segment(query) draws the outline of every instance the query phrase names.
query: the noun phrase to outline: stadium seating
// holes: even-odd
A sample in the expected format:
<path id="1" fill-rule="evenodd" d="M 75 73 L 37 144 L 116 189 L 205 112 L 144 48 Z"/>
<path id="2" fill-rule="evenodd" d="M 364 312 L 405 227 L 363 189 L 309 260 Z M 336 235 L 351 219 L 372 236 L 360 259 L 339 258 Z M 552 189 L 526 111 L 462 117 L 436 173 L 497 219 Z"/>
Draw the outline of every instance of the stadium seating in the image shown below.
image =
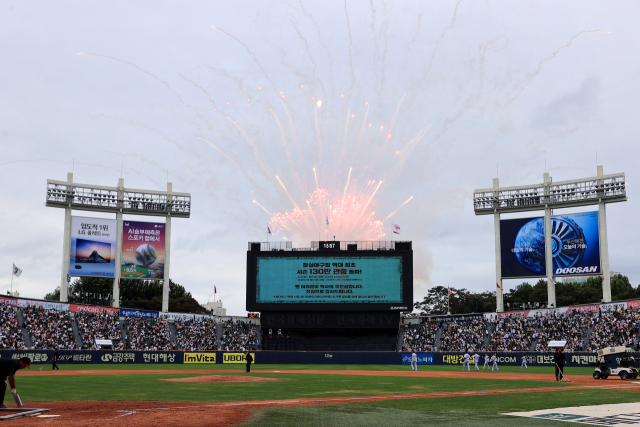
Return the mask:
<path id="1" fill-rule="evenodd" d="M 638 328 L 640 325 L 640 312 L 632 310 L 624 310 L 626 311 L 603 312 L 594 314 L 593 327 L 588 347 L 585 351 L 592 351 L 609 346 L 615 346 L 624 345 L 638 349 Z"/>
<path id="2" fill-rule="evenodd" d="M 223 322 L 223 331 L 221 345 L 221 349 L 227 351 L 236 351 L 253 350 L 257 349 L 257 328 L 255 324 L 239 321 L 228 320 L 228 321 Z"/>
<path id="3" fill-rule="evenodd" d="M 22 349 L 26 348 L 21 330 L 15 310 L 10 306 L 0 303 L 0 348 L 5 349 Z"/>
<path id="4" fill-rule="evenodd" d="M 167 320 L 162 318 L 152 319 L 154 318 L 127 318 L 126 327 L 125 349 L 132 350 L 171 350 L 171 345 L 169 326 Z"/>
<path id="5" fill-rule="evenodd" d="M 455 321 L 447 322 L 443 325 L 441 345 L 439 351 L 479 351 L 483 350 L 483 344 L 484 338 L 487 333 L 487 325 L 483 319 L 478 318 L 471 320 Z"/>
<path id="6" fill-rule="evenodd" d="M 68 313 L 50 309 L 44 309 L 37 307 L 27 307 L 22 309 L 22 313 L 25 325 L 35 349 L 77 349 L 78 347 L 74 336 L 70 318 Z"/>
<path id="7" fill-rule="evenodd" d="M 176 332 L 176 341 L 175 349 L 189 351 L 193 351 L 218 350 L 217 332 L 216 329 L 217 324 L 214 318 L 204 317 L 195 319 L 183 320 L 175 320 Z"/>
<path id="8" fill-rule="evenodd" d="M 113 341 L 113 349 L 124 349 L 124 344 L 121 338 L 121 328 L 119 320 L 119 314 L 106 312 L 102 313 L 97 313 L 79 312 L 75 314 L 75 319 L 78 326 L 78 330 L 84 347 L 93 348 L 95 344 L 95 339 L 102 340 L 107 339 Z"/>
<path id="9" fill-rule="evenodd" d="M 528 351 L 532 343 L 536 330 L 536 320 L 513 315 L 508 315 L 497 319 L 489 343 L 489 349 L 500 351 Z"/>
<path id="10" fill-rule="evenodd" d="M 552 340 L 567 340 L 566 351 L 582 351 L 584 343 L 590 324 L 590 320 L 594 313 L 588 312 L 583 312 L 549 313 L 548 315 L 537 318 L 539 327 L 542 327 L 538 337 L 538 342 L 535 349 L 537 351 L 548 351 L 547 343 Z"/>
<path id="11" fill-rule="evenodd" d="M 403 337 L 403 349 L 415 351 L 417 352 L 430 351 L 435 351 L 435 341 L 437 329 L 437 325 L 433 323 L 425 322 L 418 324 L 409 324 L 405 325 Z"/>

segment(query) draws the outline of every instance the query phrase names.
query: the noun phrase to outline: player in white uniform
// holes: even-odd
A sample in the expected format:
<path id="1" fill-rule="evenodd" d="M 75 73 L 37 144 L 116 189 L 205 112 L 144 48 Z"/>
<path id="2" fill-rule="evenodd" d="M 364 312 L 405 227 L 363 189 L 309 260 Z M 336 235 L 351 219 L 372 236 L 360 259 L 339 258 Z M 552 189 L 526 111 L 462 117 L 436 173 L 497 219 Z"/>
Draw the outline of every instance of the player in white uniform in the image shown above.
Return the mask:
<path id="1" fill-rule="evenodd" d="M 524 369 L 528 369 L 526 361 L 526 356 L 523 354 L 521 358 L 522 362 L 521 365 L 521 369 L 524 368 Z"/>
<path id="2" fill-rule="evenodd" d="M 465 365 L 467 368 L 469 372 L 470 370 L 470 356 L 468 352 L 465 352 L 464 356 L 463 367 L 463 373 L 465 369 Z"/>
<path id="3" fill-rule="evenodd" d="M 489 360 L 489 358 L 488 354 L 485 353 L 484 358 L 484 364 L 483 369 L 488 368 L 490 358 Z"/>
<path id="4" fill-rule="evenodd" d="M 491 358 L 491 360 L 493 363 L 492 367 L 492 371 L 494 371 L 494 367 L 497 371 L 500 371 L 497 365 L 497 359 L 498 361 L 496 354 L 494 353 Z"/>
<path id="5" fill-rule="evenodd" d="M 417 370 L 417 356 L 415 352 L 416 351 L 413 351 L 411 357 L 411 366 L 412 370 L 418 371 Z"/>
<path id="6" fill-rule="evenodd" d="M 475 368 L 474 366 L 474 371 L 479 371 L 478 363 L 480 359 L 480 357 L 476 352 L 473 356 L 474 362 Z"/>

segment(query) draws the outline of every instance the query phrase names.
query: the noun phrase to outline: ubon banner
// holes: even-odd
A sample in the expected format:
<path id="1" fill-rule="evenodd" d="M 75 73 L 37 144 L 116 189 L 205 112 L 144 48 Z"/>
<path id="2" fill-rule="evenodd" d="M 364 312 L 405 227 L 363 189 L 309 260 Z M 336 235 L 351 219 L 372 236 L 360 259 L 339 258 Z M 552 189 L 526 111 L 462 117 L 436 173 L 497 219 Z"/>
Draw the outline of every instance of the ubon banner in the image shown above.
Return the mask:
<path id="1" fill-rule="evenodd" d="M 121 277 L 129 279 L 164 279 L 165 250 L 165 234 L 166 224 L 160 223 L 130 221 L 124 220 L 123 225 L 122 264 Z"/>
<path id="2" fill-rule="evenodd" d="M 72 216 L 71 223 L 70 257 L 69 274 L 73 276 L 106 277 L 115 277 L 116 238 L 117 230 L 117 221 L 109 219 Z"/>
<path id="3" fill-rule="evenodd" d="M 403 265 L 401 256 L 369 257 L 336 257 L 258 257 L 256 272 L 256 303 L 403 303 Z"/>
<path id="4" fill-rule="evenodd" d="M 600 255 L 598 225 L 598 212 L 581 213 L 551 216 L 551 238 L 554 276 L 593 275 L 600 274 Z M 544 217 L 501 220 L 500 225 L 501 257 L 502 278 L 543 277 L 547 275 L 545 260 L 546 259 L 544 221 Z"/>

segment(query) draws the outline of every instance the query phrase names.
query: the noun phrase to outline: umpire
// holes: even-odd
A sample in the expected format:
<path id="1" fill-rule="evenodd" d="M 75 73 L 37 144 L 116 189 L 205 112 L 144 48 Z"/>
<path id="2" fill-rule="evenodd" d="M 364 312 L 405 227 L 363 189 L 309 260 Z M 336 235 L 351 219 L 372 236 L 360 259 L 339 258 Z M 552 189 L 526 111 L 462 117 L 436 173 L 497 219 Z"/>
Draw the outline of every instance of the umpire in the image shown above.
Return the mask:
<path id="1" fill-rule="evenodd" d="M 246 372 L 249 373 L 250 371 L 250 365 L 253 361 L 253 357 L 251 355 L 248 351 L 245 351 L 246 369 L 245 373 Z"/>
<path id="2" fill-rule="evenodd" d="M 564 376 L 563 371 L 566 360 L 565 356 L 562 352 L 562 348 L 558 348 L 556 353 L 554 356 L 554 360 L 556 367 L 555 373 L 556 379 L 556 381 L 560 381 L 562 376 L 563 378 Z"/>
<path id="3" fill-rule="evenodd" d="M 11 387 L 11 392 L 14 397 L 17 394 L 15 382 L 15 374 L 19 369 L 30 368 L 31 359 L 27 357 L 24 357 L 20 359 L 4 358 L 0 358 L 0 376 L 4 382 L 4 386 L 0 395 L 0 408 L 7 408 L 4 405 L 4 400 L 7 376 Z"/>

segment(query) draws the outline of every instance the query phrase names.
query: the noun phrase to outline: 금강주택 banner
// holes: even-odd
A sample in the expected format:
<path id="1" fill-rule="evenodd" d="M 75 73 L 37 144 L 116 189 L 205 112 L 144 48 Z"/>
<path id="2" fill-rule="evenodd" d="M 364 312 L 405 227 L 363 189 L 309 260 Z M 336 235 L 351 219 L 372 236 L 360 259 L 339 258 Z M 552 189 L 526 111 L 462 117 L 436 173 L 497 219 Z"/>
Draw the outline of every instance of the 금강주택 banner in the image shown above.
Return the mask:
<path id="1" fill-rule="evenodd" d="M 369 257 L 336 257 L 257 257 L 256 286 L 256 303 L 403 303 L 403 265 L 401 256 Z"/>
<path id="2" fill-rule="evenodd" d="M 116 239 L 117 229 L 117 221 L 110 219 L 72 216 L 71 223 L 70 257 L 69 274 L 73 276 L 107 277 L 113 278 L 115 274 Z"/>
<path id="3" fill-rule="evenodd" d="M 122 264 L 121 277 L 129 279 L 164 279 L 165 250 L 165 234 L 166 224 L 162 223 L 141 222 L 124 220 L 123 225 Z"/>

